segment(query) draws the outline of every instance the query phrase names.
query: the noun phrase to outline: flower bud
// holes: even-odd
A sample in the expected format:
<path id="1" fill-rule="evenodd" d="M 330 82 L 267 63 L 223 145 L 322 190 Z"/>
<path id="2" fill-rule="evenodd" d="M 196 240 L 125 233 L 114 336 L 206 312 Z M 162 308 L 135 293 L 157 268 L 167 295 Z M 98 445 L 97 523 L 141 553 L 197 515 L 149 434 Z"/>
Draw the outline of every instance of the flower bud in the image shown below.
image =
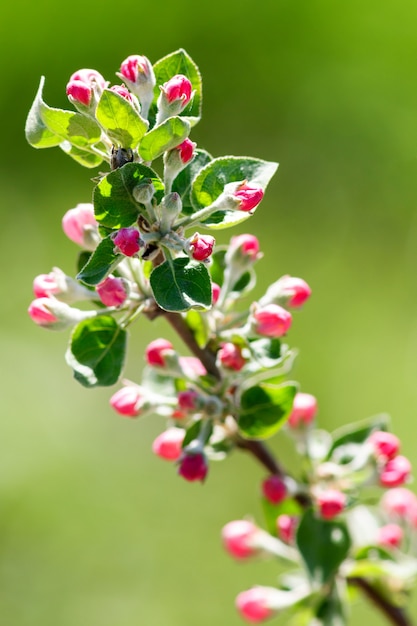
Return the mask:
<path id="1" fill-rule="evenodd" d="M 157 103 L 158 110 L 157 119 L 157 123 L 159 124 L 169 117 L 177 115 L 184 110 L 190 101 L 193 95 L 192 84 L 186 76 L 179 74 L 174 76 L 160 87 L 160 94 Z"/>
<path id="2" fill-rule="evenodd" d="M 375 431 L 369 436 L 368 441 L 373 451 L 374 455 L 378 458 L 383 458 L 387 460 L 391 459 L 398 454 L 400 446 L 400 441 L 394 434 L 383 431 Z"/>
<path id="3" fill-rule="evenodd" d="M 62 219 L 62 227 L 66 236 L 75 243 L 89 251 L 93 251 L 100 239 L 98 232 L 98 224 L 95 218 L 93 205 L 90 203 L 81 203 L 74 208 L 67 211 Z"/>
<path id="4" fill-rule="evenodd" d="M 97 311 L 84 311 L 74 308 L 63 302 L 62 302 L 51 296 L 52 297 L 44 297 L 35 299 L 28 308 L 28 312 L 32 320 L 38 325 L 51 330 L 62 330 L 78 323 L 82 321 L 97 316 Z"/>
<path id="5" fill-rule="evenodd" d="M 288 419 L 287 423 L 290 428 L 295 429 L 307 426 L 313 421 L 317 413 L 317 400 L 313 395 L 305 393 L 299 392 L 295 395 L 292 410 Z"/>
<path id="6" fill-rule="evenodd" d="M 155 193 L 155 186 L 151 183 L 143 183 L 133 188 L 132 194 L 135 200 L 140 203 L 145 205 L 149 203 L 152 199 Z"/>
<path id="7" fill-rule="evenodd" d="M 85 107 L 90 108 L 95 107 L 102 92 L 106 85 L 106 81 L 100 73 L 91 69 L 82 69 L 72 74 L 66 87 L 66 92 L 69 99 L 76 107 L 83 111 L 85 110 Z"/>
<path id="8" fill-rule="evenodd" d="M 137 107 L 137 101 L 135 101 L 134 97 L 127 88 L 123 85 L 115 85 L 109 88 L 111 89 L 109 90 L 117 94 L 126 100 L 135 107 Z"/>
<path id="9" fill-rule="evenodd" d="M 172 353 L 174 350 L 173 345 L 168 340 L 161 338 L 154 340 L 150 343 L 148 345 L 145 352 L 145 357 L 148 364 L 149 365 L 157 367 L 166 367 L 166 357 L 168 353 Z"/>
<path id="10" fill-rule="evenodd" d="M 256 543 L 256 537 L 259 533 L 259 529 L 251 522 L 246 520 L 236 520 L 230 522 L 223 527 L 222 532 L 222 539 L 223 545 L 227 552 L 233 557 L 241 560 L 258 554 L 260 550 Z"/>
<path id="11" fill-rule="evenodd" d="M 70 277 L 66 275 L 63 271 L 58 268 L 54 268 L 49 274 L 41 274 L 34 278 L 33 285 L 33 289 L 34 295 L 38 298 L 48 297 L 53 296 L 59 300 L 70 304 L 79 301 L 92 299 L 92 292 L 88 289 Z"/>
<path id="12" fill-rule="evenodd" d="M 200 235 L 199 233 L 195 233 L 188 241 L 187 247 L 193 259 L 199 261 L 204 261 L 208 259 L 212 254 L 215 242 L 215 238 L 209 235 Z"/>
<path id="13" fill-rule="evenodd" d="M 175 461 L 179 459 L 182 453 L 182 443 L 185 436 L 185 432 L 183 429 L 174 427 L 168 429 L 159 435 L 153 442 L 152 447 L 153 452 L 158 456 L 163 459 L 171 461 Z"/>
<path id="14" fill-rule="evenodd" d="M 143 397 L 139 387 L 132 385 L 127 385 L 119 390 L 111 397 L 110 402 L 111 405 L 116 412 L 123 416 L 132 417 L 137 417 L 140 413 L 143 401 Z"/>
<path id="15" fill-rule="evenodd" d="M 137 254 L 140 248 L 140 233 L 136 228 L 132 227 L 128 227 L 119 229 L 113 239 L 115 246 L 119 249 L 122 254 L 126 256 L 131 257 Z"/>
<path id="16" fill-rule="evenodd" d="M 291 308 L 298 308 L 302 306 L 311 295 L 311 289 L 309 286 L 303 279 L 287 275 L 282 277 L 268 288 L 265 295 L 260 299 L 260 304 L 265 305 L 271 303 L 281 304 Z"/>
<path id="17" fill-rule="evenodd" d="M 240 234 L 231 238 L 227 255 L 230 257 L 237 255 L 246 259 L 249 266 L 251 262 L 258 260 L 261 256 L 260 251 L 259 241 L 256 236 L 249 234 Z"/>
<path id="18" fill-rule="evenodd" d="M 285 499 L 287 495 L 287 489 L 285 483 L 281 477 L 277 475 L 271 475 L 262 482 L 262 492 L 264 497 L 272 504 L 277 505 Z"/>
<path id="19" fill-rule="evenodd" d="M 318 496 L 317 501 L 321 517 L 327 520 L 330 520 L 337 516 L 345 509 L 346 503 L 346 498 L 345 494 L 337 490 L 331 489 L 323 492 Z"/>
<path id="20" fill-rule="evenodd" d="M 164 153 L 164 178 L 167 190 L 171 188 L 172 183 L 177 176 L 194 157 L 195 153 L 196 143 L 192 142 L 188 137 L 184 141 L 173 149 Z"/>
<path id="21" fill-rule="evenodd" d="M 236 607 L 241 616 L 248 621 L 252 623 L 260 623 L 273 616 L 275 612 L 271 603 L 271 595 L 275 590 L 267 587 L 259 586 L 255 586 L 248 590 L 240 592 L 236 598 Z"/>
<path id="22" fill-rule="evenodd" d="M 411 473 L 411 463 L 405 456 L 398 455 L 388 461 L 382 469 L 380 473 L 379 480 L 380 484 L 385 487 L 397 487 L 403 485 L 408 479 Z"/>
<path id="23" fill-rule="evenodd" d="M 254 332 L 262 336 L 278 338 L 286 334 L 291 326 L 292 320 L 291 314 L 283 308 L 275 304 L 270 304 L 263 307 L 256 307 L 252 315 L 252 322 Z"/>
<path id="24" fill-rule="evenodd" d="M 153 90 L 156 83 L 153 68 L 151 63 L 145 56 L 135 55 L 130 55 L 121 63 L 120 72 L 116 74 L 127 84 L 129 88 L 139 99 L 141 106 L 141 114 L 146 118 L 148 114 L 149 107 L 153 99 Z"/>
<path id="25" fill-rule="evenodd" d="M 200 401 L 199 403 L 200 396 L 195 390 L 190 389 L 178 392 L 178 405 L 181 411 L 186 412 L 186 413 L 195 411 L 200 408 Z"/>
<path id="26" fill-rule="evenodd" d="M 212 303 L 214 306 L 217 302 L 220 296 L 221 288 L 217 283 L 213 282 L 212 283 Z"/>
<path id="27" fill-rule="evenodd" d="M 182 205 L 181 196 L 176 192 L 166 194 L 161 203 L 159 208 L 160 216 L 160 222 L 159 226 L 161 234 L 166 234 L 170 232 L 176 220 L 182 209 Z"/>
<path id="28" fill-rule="evenodd" d="M 394 519 L 399 518 L 402 520 L 409 520 L 413 519 L 417 510 L 417 496 L 407 488 L 399 487 L 388 490 L 389 491 L 385 492 L 381 500 L 381 508 L 388 516 Z"/>
<path id="29" fill-rule="evenodd" d="M 239 202 L 237 209 L 242 211 L 247 212 L 251 211 L 256 208 L 263 198 L 264 194 L 263 189 L 259 185 L 253 184 L 248 184 L 246 181 L 240 185 L 234 193 L 234 198 L 238 200 Z"/>
<path id="30" fill-rule="evenodd" d="M 279 538 L 284 542 L 288 544 L 293 544 L 295 540 L 296 532 L 299 520 L 297 516 L 292 516 L 285 514 L 283 514 L 277 517 L 277 529 Z"/>
<path id="31" fill-rule="evenodd" d="M 399 548 L 400 545 L 403 539 L 403 530 L 399 525 L 395 524 L 388 524 L 381 527 L 377 530 L 376 544 L 386 548 Z"/>
<path id="32" fill-rule="evenodd" d="M 242 352 L 241 348 L 237 345 L 231 342 L 224 342 L 221 346 L 217 354 L 217 357 L 221 365 L 227 369 L 230 369 L 235 371 L 239 371 L 243 368 L 246 363 L 246 359 L 242 356 Z"/>
<path id="33" fill-rule="evenodd" d="M 180 462 L 178 470 L 179 475 L 180 475 L 188 481 L 192 482 L 197 481 L 204 481 L 208 472 L 208 465 L 206 457 L 203 452 L 193 452 L 184 450 Z"/>
<path id="34" fill-rule="evenodd" d="M 199 377 L 208 374 L 206 369 L 198 357 L 188 356 L 180 356 L 179 359 L 179 363 L 185 377 L 194 380 Z"/>
<path id="35" fill-rule="evenodd" d="M 109 276 L 107 278 L 96 286 L 96 291 L 101 301 L 105 306 L 112 307 L 117 307 L 123 304 L 127 297 L 126 282 L 121 278 Z"/>

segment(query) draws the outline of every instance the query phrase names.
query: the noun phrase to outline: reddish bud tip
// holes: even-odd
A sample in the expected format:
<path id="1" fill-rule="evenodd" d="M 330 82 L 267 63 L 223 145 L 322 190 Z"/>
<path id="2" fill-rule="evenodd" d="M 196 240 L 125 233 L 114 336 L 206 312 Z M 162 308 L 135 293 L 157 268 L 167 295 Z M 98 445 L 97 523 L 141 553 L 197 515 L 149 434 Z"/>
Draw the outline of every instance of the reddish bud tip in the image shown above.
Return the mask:
<path id="1" fill-rule="evenodd" d="M 184 452 L 179 464 L 178 473 L 185 479 L 190 482 L 199 481 L 203 482 L 205 479 L 208 472 L 208 465 L 207 460 L 204 454 L 200 452 L 194 453 L 188 452 Z"/>
<path id="2" fill-rule="evenodd" d="M 368 441 L 372 448 L 376 457 L 382 457 L 388 460 L 394 457 L 398 454 L 400 447 L 400 442 L 398 438 L 393 434 L 388 432 L 382 431 L 377 431 L 372 433 L 368 439 Z"/>
<path id="3" fill-rule="evenodd" d="M 123 416 L 131 417 L 135 417 L 139 415 L 142 401 L 142 397 L 139 388 L 133 386 L 126 386 L 116 392 L 110 399 L 110 404 L 116 412 Z"/>
<path id="4" fill-rule="evenodd" d="M 380 484 L 385 487 L 397 487 L 403 485 L 408 479 L 411 473 L 411 463 L 405 456 L 398 455 L 388 461 L 382 469 L 379 478 Z"/>
<path id="5" fill-rule="evenodd" d="M 254 325 L 254 329 L 257 334 L 264 336 L 277 338 L 286 334 L 291 327 L 292 319 L 291 314 L 282 307 L 275 304 L 270 304 L 263 307 L 259 307 L 253 312 Z"/>
<path id="6" fill-rule="evenodd" d="M 245 520 L 236 520 L 230 522 L 223 527 L 222 532 L 222 539 L 223 545 L 227 552 L 233 557 L 237 559 L 245 559 L 254 555 L 258 552 L 258 548 L 255 545 L 256 536 L 259 532 L 257 527 L 252 522 Z"/>
<path id="7" fill-rule="evenodd" d="M 339 515 L 344 509 L 346 505 L 346 498 L 345 494 L 337 490 L 330 489 L 322 493 L 321 493 L 317 499 L 318 504 L 320 513 L 323 518 L 327 520 L 330 520 Z"/>
<path id="8" fill-rule="evenodd" d="M 242 617 L 252 623 L 259 623 L 264 621 L 272 616 L 275 612 L 270 608 L 269 599 L 269 589 L 259 586 L 258 586 L 242 592 L 236 597 L 236 607 Z"/>
<path id="9" fill-rule="evenodd" d="M 131 257 L 135 255 L 139 251 L 140 247 L 140 234 L 138 230 L 133 227 L 128 227 L 126 228 L 121 228 L 116 234 L 113 239 L 114 243 L 119 249 L 122 254 L 126 256 Z"/>
<path id="10" fill-rule="evenodd" d="M 188 390 L 180 391 L 178 394 L 178 405 L 181 411 L 188 412 L 195 411 L 198 407 L 198 400 L 200 396 L 196 391 L 190 389 Z"/>
<path id="11" fill-rule="evenodd" d="M 92 237 L 97 231 L 98 225 L 95 218 L 93 205 L 89 203 L 82 203 L 66 212 L 62 219 L 62 227 L 65 234 L 68 238 L 80 246 L 91 249 Z"/>
<path id="12" fill-rule="evenodd" d="M 386 514 L 393 518 L 398 517 L 401 519 L 412 519 L 416 516 L 417 510 L 417 496 L 407 488 L 399 487 L 388 490 L 383 496 L 381 500 L 381 507 Z"/>
<path id="13" fill-rule="evenodd" d="M 303 279 L 290 276 L 284 276 L 279 280 L 280 292 L 281 297 L 287 298 L 287 306 L 295 308 L 300 308 L 311 295 L 311 289 L 307 283 Z"/>
<path id="14" fill-rule="evenodd" d="M 299 392 L 294 397 L 293 407 L 287 423 L 290 428 L 295 429 L 306 426 L 312 422 L 316 416 L 318 407 L 316 398 L 310 394 Z"/>
<path id="15" fill-rule="evenodd" d="M 49 306 L 52 301 L 47 297 L 43 297 L 35 299 L 30 305 L 28 309 L 28 313 L 32 320 L 33 321 L 40 326 L 49 326 L 58 322 L 58 317 L 54 315 Z"/>
<path id="16" fill-rule="evenodd" d="M 154 441 L 152 445 L 152 449 L 155 454 L 161 458 L 170 461 L 175 461 L 179 459 L 182 453 L 182 445 L 185 435 L 185 430 L 178 428 L 169 428 L 158 436 Z"/>
<path id="17" fill-rule="evenodd" d="M 234 192 L 234 197 L 239 200 L 239 204 L 238 209 L 245 212 L 248 212 L 257 207 L 257 206 L 261 201 L 263 199 L 264 193 L 263 189 L 259 186 L 254 184 L 248 184 L 245 182 Z"/>
<path id="18" fill-rule="evenodd" d="M 151 68 L 149 60 L 145 57 L 140 55 L 130 55 L 123 61 L 120 68 L 120 72 L 123 77 L 127 80 L 133 83 L 140 82 L 140 79 L 149 78 L 151 75 Z"/>
<path id="19" fill-rule="evenodd" d="M 165 353 L 173 351 L 173 345 L 167 340 L 163 338 L 159 338 L 151 342 L 147 347 L 145 353 L 145 357 L 148 364 L 152 366 L 161 367 L 165 367 Z"/>
<path id="20" fill-rule="evenodd" d="M 395 524 L 387 524 L 387 525 L 380 527 L 377 532 L 376 542 L 377 544 L 386 548 L 398 548 L 403 540 L 403 530 L 399 525 Z"/>
<path id="21" fill-rule="evenodd" d="M 209 235 L 200 235 L 199 233 L 195 233 L 195 235 L 189 240 L 190 251 L 193 258 L 198 261 L 203 261 L 209 258 L 212 254 L 215 242 L 215 238 Z"/>
<path id="22" fill-rule="evenodd" d="M 117 277 L 109 276 L 107 278 L 96 286 L 96 291 L 101 301 L 105 306 L 112 307 L 116 307 L 122 305 L 125 301 L 127 297 L 127 293 L 123 279 Z"/>
<path id="23" fill-rule="evenodd" d="M 278 504 L 284 500 L 287 495 L 287 489 L 285 484 L 281 477 L 277 475 L 271 475 L 262 482 L 262 492 L 264 496 L 267 500 L 273 504 Z"/>
<path id="24" fill-rule="evenodd" d="M 130 92 L 124 85 L 115 85 L 110 88 L 110 91 L 116 93 L 120 96 L 127 100 L 129 103 L 134 104 L 134 100 L 131 93 Z"/>
<path id="25" fill-rule="evenodd" d="M 181 161 L 185 165 L 189 163 L 193 158 L 195 149 L 197 144 L 193 142 L 187 138 L 182 143 L 178 145 L 176 149 L 179 153 Z"/>
<path id="26" fill-rule="evenodd" d="M 234 249 L 239 250 L 240 253 L 249 258 L 255 260 L 260 257 L 260 248 L 259 241 L 256 236 L 249 234 L 240 234 L 242 235 L 233 236 L 230 241 L 230 247 Z"/>
<path id="27" fill-rule="evenodd" d="M 298 524 L 298 517 L 285 514 L 281 514 L 277 519 L 277 529 L 279 538 L 286 543 L 290 544 L 294 543 L 295 539 L 296 531 Z"/>
<path id="28" fill-rule="evenodd" d="M 184 107 L 188 104 L 191 98 L 192 92 L 192 84 L 186 76 L 180 74 L 174 76 L 168 81 L 163 85 L 162 89 L 166 97 L 169 104 L 175 101 L 181 101 Z"/>
<path id="29" fill-rule="evenodd" d="M 218 358 L 222 366 L 235 371 L 239 371 L 243 368 L 246 363 L 246 359 L 242 356 L 242 352 L 241 348 L 237 345 L 231 342 L 224 342 L 221 346 L 218 352 Z"/>

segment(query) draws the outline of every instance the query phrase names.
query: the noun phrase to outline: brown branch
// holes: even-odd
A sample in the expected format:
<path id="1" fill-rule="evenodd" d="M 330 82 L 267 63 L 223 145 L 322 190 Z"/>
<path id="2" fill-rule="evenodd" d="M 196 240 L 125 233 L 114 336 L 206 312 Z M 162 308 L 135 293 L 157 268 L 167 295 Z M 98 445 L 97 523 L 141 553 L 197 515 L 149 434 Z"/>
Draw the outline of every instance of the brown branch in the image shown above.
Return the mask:
<path id="1" fill-rule="evenodd" d="M 392 604 L 376 589 L 366 580 L 360 577 L 348 577 L 348 583 L 358 587 L 379 610 L 383 613 L 390 623 L 396 626 L 412 626 L 412 622 L 409 617 L 401 607 L 398 607 Z"/>

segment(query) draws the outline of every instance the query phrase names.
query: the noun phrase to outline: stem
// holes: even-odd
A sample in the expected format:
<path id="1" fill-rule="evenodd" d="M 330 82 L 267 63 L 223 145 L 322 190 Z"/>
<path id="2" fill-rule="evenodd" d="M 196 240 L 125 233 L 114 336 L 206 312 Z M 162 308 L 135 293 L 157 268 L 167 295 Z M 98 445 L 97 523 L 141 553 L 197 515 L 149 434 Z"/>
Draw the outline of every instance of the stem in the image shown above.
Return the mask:
<path id="1" fill-rule="evenodd" d="M 351 577 L 347 579 L 349 584 L 356 586 L 364 593 L 385 616 L 392 625 L 397 626 L 412 626 L 412 622 L 409 617 L 402 608 L 393 605 L 376 589 L 366 580 L 360 577 Z"/>

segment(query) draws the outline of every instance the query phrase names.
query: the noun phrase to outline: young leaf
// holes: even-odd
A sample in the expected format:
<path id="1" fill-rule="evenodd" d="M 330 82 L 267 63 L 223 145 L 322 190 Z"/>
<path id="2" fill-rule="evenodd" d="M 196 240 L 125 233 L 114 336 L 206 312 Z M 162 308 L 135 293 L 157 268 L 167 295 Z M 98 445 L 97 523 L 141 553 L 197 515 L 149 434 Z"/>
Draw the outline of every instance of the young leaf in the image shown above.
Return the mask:
<path id="1" fill-rule="evenodd" d="M 308 571 L 312 579 L 320 584 L 328 583 L 336 573 L 340 565 L 346 557 L 352 544 L 346 527 L 343 522 L 331 521 L 327 521 L 317 517 L 312 509 L 308 509 L 301 520 L 297 532 L 297 544 Z"/>
<path id="2" fill-rule="evenodd" d="M 101 137 L 101 131 L 97 123 L 92 119 L 80 113 L 50 107 L 44 104 L 42 105 L 41 114 L 42 119 L 48 128 L 55 134 L 59 136 L 64 140 L 68 141 L 73 145 L 82 149 L 99 142 Z"/>
<path id="3" fill-rule="evenodd" d="M 68 141 L 64 141 L 59 146 L 66 154 L 72 158 L 77 162 L 83 166 L 89 168 L 94 168 L 101 164 L 104 159 L 98 154 L 84 150 L 72 145 Z"/>
<path id="4" fill-rule="evenodd" d="M 186 311 L 192 308 L 205 309 L 210 307 L 212 298 L 210 277 L 205 264 L 190 260 L 188 257 L 181 257 L 170 261 L 166 261 L 154 269 L 150 277 L 150 282 L 156 302 L 163 309 L 169 311 Z"/>
<path id="5" fill-rule="evenodd" d="M 380 430 L 387 430 L 389 427 L 389 415 L 382 414 L 344 426 L 336 430 L 332 435 L 333 439 L 333 443 L 328 456 L 330 457 L 334 450 L 342 445 L 353 444 L 362 444 L 370 435 L 373 431 Z"/>
<path id="6" fill-rule="evenodd" d="M 188 54 L 183 49 L 179 49 L 156 62 L 153 67 L 156 79 L 156 87 L 154 95 L 154 100 L 150 114 L 151 119 L 155 120 L 156 114 L 156 104 L 159 94 L 159 87 L 177 74 L 181 74 L 187 77 L 190 81 L 195 92 L 194 96 L 188 105 L 181 113 L 181 117 L 186 117 L 193 127 L 200 120 L 201 114 L 202 92 L 202 82 L 201 75 L 197 66 Z"/>
<path id="7" fill-rule="evenodd" d="M 78 274 L 77 279 L 88 285 L 92 286 L 98 284 L 115 269 L 124 256 L 115 252 L 115 245 L 110 235 L 101 241 L 84 266 Z"/>
<path id="8" fill-rule="evenodd" d="M 250 184 L 259 185 L 264 191 L 277 169 L 278 164 L 248 157 L 237 157 L 227 156 L 214 159 L 202 169 L 193 182 L 191 193 L 191 201 L 195 210 L 210 206 L 221 194 L 226 184 L 233 182 L 246 181 Z M 251 215 L 247 212 L 236 210 L 219 210 L 203 221 L 204 227 L 215 229 L 226 228 L 244 221 Z"/>
<path id="9" fill-rule="evenodd" d="M 243 436 L 255 439 L 264 439 L 271 436 L 280 429 L 285 422 L 291 411 L 295 394 L 297 389 L 294 383 L 286 383 L 276 386 L 265 383 L 261 383 L 247 389 L 242 393 L 241 400 L 241 407 L 238 422 L 239 429 Z"/>
<path id="10" fill-rule="evenodd" d="M 71 337 L 70 344 L 66 354 L 66 362 L 74 369 L 74 378 L 85 387 L 108 386 L 115 384 L 119 378 L 124 364 L 127 336 L 126 331 L 120 327 L 115 319 L 109 315 L 100 315 L 95 318 L 84 320 L 75 327 Z"/>
<path id="11" fill-rule="evenodd" d="M 62 142 L 62 138 L 55 133 L 48 129 L 41 116 L 42 110 L 47 107 L 42 97 L 43 88 L 45 80 L 45 77 L 41 77 L 40 84 L 36 95 L 26 121 L 25 130 L 26 139 L 30 145 L 36 148 L 45 148 L 57 146 Z"/>
<path id="12" fill-rule="evenodd" d="M 188 136 L 190 129 L 190 123 L 177 116 L 169 118 L 145 134 L 140 144 L 139 151 L 140 156 L 146 161 L 150 162 L 163 154 L 167 150 L 171 150 L 183 142 Z"/>
<path id="13" fill-rule="evenodd" d="M 159 203 L 163 193 L 163 186 L 162 182 L 154 171 L 148 167 L 141 164 L 131 162 L 111 172 L 100 181 L 94 190 L 93 199 L 96 219 L 103 226 L 114 229 L 131 226 L 138 219 L 139 213 L 144 211 L 143 206 L 136 201 L 133 195 L 135 187 L 145 183 L 153 183 L 155 190 L 155 197 Z"/>
<path id="14" fill-rule="evenodd" d="M 127 100 L 118 94 L 108 89 L 104 89 L 99 101 L 96 111 L 96 118 L 114 144 L 118 145 L 124 148 L 129 148 L 134 149 L 145 134 L 148 127 L 148 122 L 142 118 L 139 114 Z"/>
<path id="15" fill-rule="evenodd" d="M 209 268 L 212 280 L 220 286 L 223 286 L 224 277 L 224 273 L 226 266 L 226 261 L 225 259 L 226 249 L 216 249 L 211 258 L 211 263 Z M 250 270 L 244 273 L 235 284 L 230 291 L 242 293 L 248 285 L 252 284 L 254 277 L 250 267 Z"/>
<path id="16" fill-rule="evenodd" d="M 195 178 L 203 167 L 212 160 L 212 156 L 204 150 L 200 149 L 196 149 L 194 158 L 192 160 L 178 175 L 175 179 L 172 186 L 172 191 L 178 193 L 182 199 L 182 213 L 186 215 L 192 214 L 194 211 L 191 201 L 191 187 L 193 179 Z"/>

